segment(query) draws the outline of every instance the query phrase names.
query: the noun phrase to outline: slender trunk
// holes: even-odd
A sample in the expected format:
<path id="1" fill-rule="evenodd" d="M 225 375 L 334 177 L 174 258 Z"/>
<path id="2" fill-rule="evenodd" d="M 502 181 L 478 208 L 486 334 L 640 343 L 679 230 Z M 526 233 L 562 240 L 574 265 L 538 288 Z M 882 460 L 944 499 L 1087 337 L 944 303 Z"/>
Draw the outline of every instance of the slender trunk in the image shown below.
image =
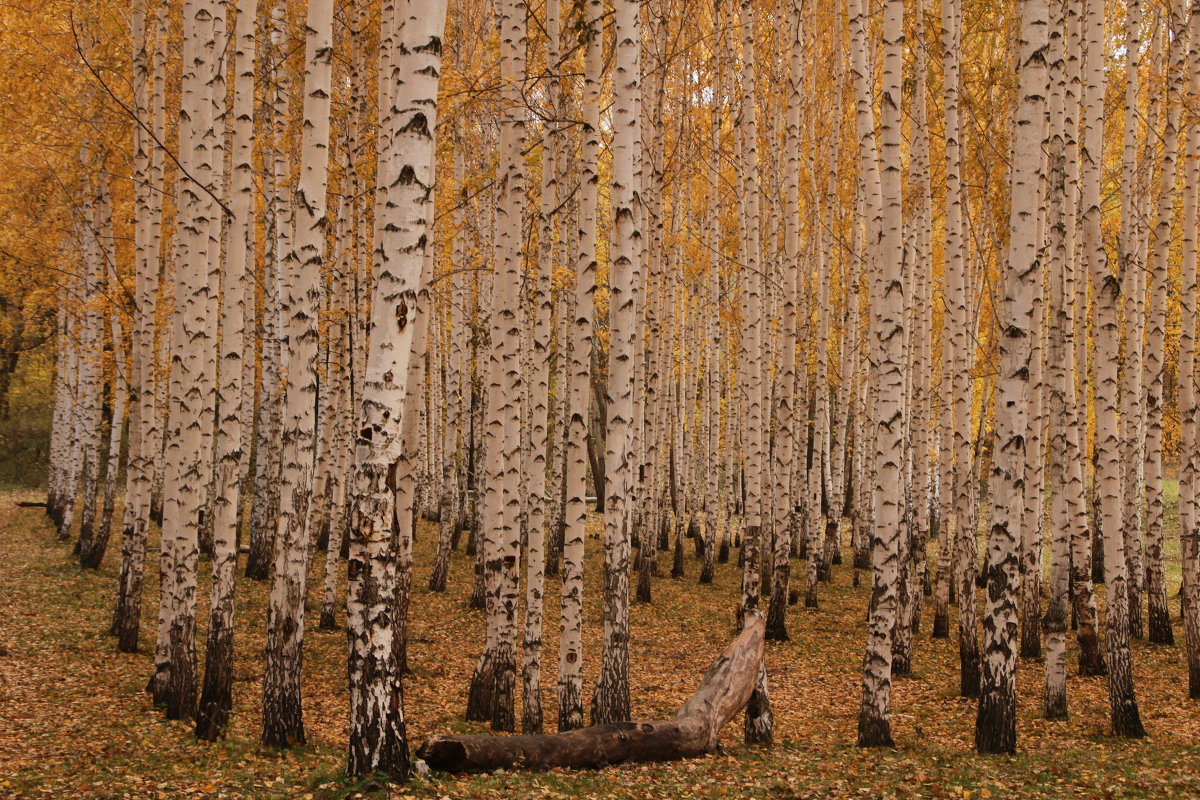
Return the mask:
<path id="1" fill-rule="evenodd" d="M 1065 209 L 1068 202 L 1065 166 L 1065 141 L 1063 136 L 1065 76 L 1063 42 L 1065 6 L 1059 1 L 1052 8 L 1048 52 L 1049 79 L 1047 216 L 1046 223 L 1050 322 L 1048 332 L 1048 346 L 1049 410 L 1053 433 L 1050 445 L 1050 483 L 1053 489 L 1051 516 L 1051 562 L 1048 602 L 1041 624 L 1045 642 L 1045 675 L 1043 707 L 1046 719 L 1066 719 L 1067 713 L 1066 646 L 1070 619 L 1069 597 L 1070 543 L 1073 504 L 1068 489 L 1082 489 L 1082 482 L 1068 486 L 1068 480 L 1079 474 L 1078 454 L 1072 448 L 1074 381 L 1071 342 L 1074 328 L 1066 288 L 1068 246 Z"/>
<path id="2" fill-rule="evenodd" d="M 332 55 L 332 0 L 310 0 L 307 13 L 304 94 L 304 123 L 302 127 L 300 174 L 295 203 L 293 253 L 288 262 L 293 272 L 287 276 L 286 324 L 288 329 L 288 366 L 284 398 L 279 517 L 276 533 L 271 591 L 268 603 L 266 657 L 263 679 L 263 745 L 285 747 L 305 743 L 302 706 L 301 675 L 303 653 L 304 613 L 309 557 L 309 506 L 313 499 L 317 423 L 315 411 L 317 386 L 318 310 L 321 306 L 321 272 L 324 259 Z"/>
<path id="3" fill-rule="evenodd" d="M 543 149 L 541 191 L 541 226 L 534 298 L 533 371 L 529 388 L 532 408 L 531 445 L 533 449 L 526 478 L 530 495 L 527 516 L 528 534 L 522 681 L 522 731 L 527 734 L 542 733 L 541 673 L 546 536 L 546 482 L 547 426 L 549 411 L 550 336 L 552 307 L 553 237 L 553 213 L 558 204 L 556 170 L 558 134 L 549 129 Z M 559 59 L 559 11 L 557 3 L 551 2 L 546 8 L 547 71 L 554 75 Z M 550 89 L 553 104 L 558 94 L 557 78 L 553 78 Z"/>
<path id="4" fill-rule="evenodd" d="M 1138 195 L 1137 144 L 1139 108 L 1139 66 L 1142 46 L 1140 30 L 1141 16 L 1140 0 L 1130 0 L 1127 9 L 1125 53 L 1126 59 L 1125 111 L 1121 168 L 1122 195 L 1119 246 L 1119 270 L 1126 285 L 1122 293 L 1125 306 L 1125 352 L 1122 390 L 1127 421 L 1122 442 L 1122 460 L 1124 468 L 1123 502 L 1125 506 L 1127 566 L 1133 576 L 1140 576 L 1140 547 L 1142 503 L 1146 486 L 1143 477 L 1143 459 L 1139 449 L 1139 434 L 1145 433 L 1145 410 L 1143 406 L 1143 328 L 1145 315 L 1141 254 L 1138 242 L 1139 212 L 1134 206 Z M 1131 597 L 1131 635 L 1141 636 L 1141 620 L 1139 594 L 1135 589 Z"/>
<path id="5" fill-rule="evenodd" d="M 1193 122 L 1187 129 L 1183 207 L 1183 256 L 1180 309 L 1181 317 L 1179 382 L 1179 404 L 1181 424 L 1179 482 L 1182 571 L 1183 621 L 1187 655 L 1190 699 L 1200 699 L 1200 532 L 1196 529 L 1200 518 L 1195 507 L 1197 471 L 1196 428 L 1197 424 L 1196 361 L 1197 337 L 1196 320 L 1197 270 L 1198 253 L 1196 221 L 1200 175 L 1200 126 Z M 1193 100 L 1200 95 L 1200 4 L 1192 4 L 1189 15 L 1189 95 Z"/>
<path id="6" fill-rule="evenodd" d="M 605 446 L 604 619 L 602 664 L 592 701 L 592 724 L 626 721 L 630 718 L 629 675 L 629 600 L 630 522 L 632 510 L 627 501 L 636 477 L 629 471 L 633 404 L 633 350 L 637 313 L 633 291 L 641 275 L 638 201 L 641 167 L 638 151 L 640 143 L 641 24 L 638 0 L 616 0 L 614 23 L 616 53 L 614 79 L 612 208 L 613 216 L 610 275 L 610 339 Z"/>
<path id="7" fill-rule="evenodd" d="M 867 234 L 876 238 L 879 256 L 872 281 L 872 383 L 877 389 L 874 403 L 875 451 L 875 516 L 872 543 L 872 595 L 858 728 L 858 746 L 891 746 L 890 697 L 892 670 L 892 639 L 897 615 L 901 526 L 901 467 L 904 412 L 903 405 L 903 229 L 901 199 L 901 76 L 904 41 L 903 24 L 903 0 L 885 0 L 882 35 L 884 49 L 880 138 L 882 146 L 879 183 L 879 203 L 872 202 Z M 863 27 L 861 1 L 857 6 L 857 27 Z M 875 182 L 868 171 L 868 184 Z"/>
<path id="8" fill-rule="evenodd" d="M 788 6 L 788 26 L 790 37 L 785 153 L 786 157 L 785 189 L 784 292 L 782 328 L 783 362 L 778 401 L 775 462 L 776 478 L 773 526 L 775 533 L 771 597 L 767 621 L 767 639 L 778 641 L 788 641 L 786 623 L 790 570 L 790 541 L 787 535 L 792 504 L 787 477 L 793 461 L 794 400 L 796 384 L 796 320 L 795 297 L 798 287 L 800 222 L 799 217 L 801 136 L 800 131 L 803 76 L 803 10 L 801 0 L 792 0 Z"/>
<path id="9" fill-rule="evenodd" d="M 97 524 L 97 488 L 99 477 L 104 391 L 104 380 L 101 360 L 103 348 L 103 314 L 101 309 L 107 272 L 105 261 L 107 242 L 111 240 L 111 211 L 106 212 L 108 192 L 104 185 L 106 177 L 102 175 L 89 180 L 89 194 L 83 205 L 83 268 L 85 272 L 77 403 L 78 489 L 80 494 L 79 529 L 75 552 L 81 559 L 92 550 Z"/>
<path id="10" fill-rule="evenodd" d="M 80 547 L 80 563 L 84 568 L 99 569 L 111 535 L 116 501 L 117 482 L 124 465 L 122 445 L 126 414 L 129 383 L 129 360 L 124 343 L 124 336 L 116 309 L 111 309 L 108 316 L 114 363 L 114 386 L 108 445 L 105 464 L 102 510 L 95 533 L 87 548 Z M 112 209 L 111 200 L 106 186 L 102 186 L 99 221 L 104 238 L 103 257 L 104 282 L 107 292 L 117 285 L 116 256 L 112 227 Z M 112 283 L 108 279 L 108 273 L 112 272 Z"/>
<path id="11" fill-rule="evenodd" d="M 196 717 L 196 737 L 214 741 L 227 725 L 232 712 L 234 595 L 238 548 L 238 510 L 241 504 L 242 418 L 242 387 L 246 289 L 253 263 L 253 125 L 256 0 L 242 0 L 237 10 L 234 71 L 235 76 L 231 200 L 232 206 L 227 255 L 224 266 L 220 323 L 221 386 L 216 441 L 215 504 L 211 510 L 213 538 L 210 608 L 203 686 Z"/>
<path id="12" fill-rule="evenodd" d="M 131 412 L 126 503 L 123 527 L 121 567 L 112 628 L 120 652 L 136 652 L 138 644 L 147 534 L 150 522 L 151 496 L 160 432 L 156 395 L 158 382 L 154 339 L 161 247 L 163 168 L 163 149 L 152 143 L 141 125 L 135 126 L 135 171 L 145 175 L 145 181 L 137 181 L 135 241 L 135 281 L 136 303 L 131 360 Z M 130 17 L 134 44 L 134 79 L 135 111 L 161 142 L 165 137 L 165 40 L 168 14 L 158 11 L 152 73 L 149 62 L 152 46 L 145 16 L 146 5 L 138 0 Z M 152 78 L 153 89 L 146 87 Z"/>
<path id="13" fill-rule="evenodd" d="M 1108 589 L 1106 639 L 1108 654 L 1108 680 L 1114 735 L 1135 737 L 1144 735 L 1134 691 L 1131 659 L 1129 647 L 1128 590 L 1120 497 L 1117 363 L 1112 358 L 1096 359 L 1096 477 L 1102 517 L 1100 527 L 1103 536 L 1105 580 Z M 1084 38 L 1087 44 L 1084 87 L 1081 195 L 1083 255 L 1090 270 L 1095 304 L 1097 353 L 1116 353 L 1119 343 L 1118 319 L 1119 281 L 1110 270 L 1100 228 L 1100 179 L 1102 136 L 1102 103 L 1104 91 L 1103 26 L 1103 4 L 1098 0 L 1089 0 L 1084 19 Z"/>
<path id="14" fill-rule="evenodd" d="M 290 334 L 284 313 L 287 297 L 285 286 L 291 269 L 292 215 L 289 167 L 285 150 L 285 136 L 289 111 L 290 82 L 285 61 L 286 4 L 277 0 L 271 14 L 270 57 L 264 59 L 264 77 L 269 81 L 268 100 L 264 105 L 270 144 L 264 152 L 264 203 L 267 213 L 267 250 L 264 260 L 263 390 L 260 398 L 255 484 L 250 517 L 249 550 L 245 571 L 246 577 L 263 581 L 269 576 L 280 511 L 280 486 L 282 470 L 285 358 L 284 345 Z"/>
<path id="15" fill-rule="evenodd" d="M 1183 4 L 1178 0 L 1169 3 L 1171 33 L 1167 45 L 1168 80 L 1164 100 L 1166 106 L 1162 161 L 1152 264 L 1148 276 L 1151 288 L 1145 361 L 1147 429 L 1145 452 L 1146 521 L 1145 532 L 1145 592 L 1147 599 L 1149 641 L 1158 644 L 1174 644 L 1166 591 L 1163 557 L 1164 522 L 1163 471 L 1163 419 L 1166 402 L 1165 357 L 1168 272 L 1176 183 L 1176 158 L 1184 81 L 1186 28 Z M 1140 583 L 1141 574 L 1131 571 L 1129 580 L 1131 588 L 1131 618 L 1133 614 L 1132 589 Z M 1141 559 L 1129 558 L 1136 568 Z M 1127 535 L 1126 547 L 1132 546 Z"/>
<path id="16" fill-rule="evenodd" d="M 600 22 L 604 8 L 600 0 L 591 0 L 580 10 L 584 17 L 580 31 L 585 49 L 582 106 L 583 123 L 579 171 L 580 195 L 578 221 L 578 245 L 575 261 L 575 283 L 569 347 L 568 409 L 567 413 L 564 530 L 563 537 L 559 659 L 557 685 L 558 728 L 561 732 L 583 727 L 582 642 L 583 571 L 586 517 L 587 435 L 591 379 L 592 329 L 597 261 L 596 251 L 598 176 L 600 79 L 603 56 Z"/>
<path id="17" fill-rule="evenodd" d="M 223 4 L 198 0 L 185 9 L 183 97 L 179 128 L 180 159 L 192 177 L 180 180 L 180 254 L 176 276 L 169 419 L 164 469 L 159 638 L 151 687 L 156 704 L 165 705 L 168 719 L 191 718 L 195 704 L 195 613 L 199 524 L 208 483 L 204 431 L 212 427 L 215 377 L 204 354 L 216 346 L 215 321 L 209 312 L 210 298 L 218 290 L 212 285 L 213 267 L 219 260 L 219 236 L 214 240 L 213 220 L 220 213 L 212 193 L 221 167 L 214 159 L 215 119 L 212 97 L 224 92 L 223 72 L 217 54 L 217 39 L 224 27 Z"/>

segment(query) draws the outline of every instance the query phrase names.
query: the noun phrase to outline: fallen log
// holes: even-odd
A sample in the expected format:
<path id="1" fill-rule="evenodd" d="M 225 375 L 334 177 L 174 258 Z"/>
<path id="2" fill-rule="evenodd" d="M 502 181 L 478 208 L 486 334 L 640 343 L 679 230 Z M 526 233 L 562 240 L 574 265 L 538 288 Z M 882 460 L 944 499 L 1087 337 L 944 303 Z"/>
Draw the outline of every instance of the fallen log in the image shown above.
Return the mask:
<path id="1" fill-rule="evenodd" d="M 558 767 L 593 768 L 630 761 L 670 761 L 716 752 L 720 730 L 745 707 L 755 687 L 764 651 L 765 621 L 760 611 L 749 615 L 742 631 L 711 665 L 694 695 L 681 707 L 674 720 L 649 720 L 599 725 L 551 735 L 492 736 L 488 735 L 437 735 L 425 741 L 417 752 L 430 768 L 447 772 L 477 772 L 508 768 L 542 770 Z"/>

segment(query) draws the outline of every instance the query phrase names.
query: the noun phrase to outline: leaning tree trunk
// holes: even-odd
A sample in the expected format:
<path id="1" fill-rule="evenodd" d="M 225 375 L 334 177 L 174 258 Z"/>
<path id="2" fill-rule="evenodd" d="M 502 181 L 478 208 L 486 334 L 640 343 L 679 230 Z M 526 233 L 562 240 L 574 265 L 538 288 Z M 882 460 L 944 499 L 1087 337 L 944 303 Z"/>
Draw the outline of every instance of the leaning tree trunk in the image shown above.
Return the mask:
<path id="1" fill-rule="evenodd" d="M 758 611 L 748 614 L 743 630 L 710 667 L 695 694 L 681 707 L 674 720 L 605 723 L 554 735 L 492 736 L 435 736 L 426 741 L 417 752 L 433 769 L 451 772 L 479 772 L 509 769 L 547 770 L 558 767 L 595 768 L 632 761 L 667 761 L 704 755 L 718 750 L 720 730 L 746 705 L 759 678 L 764 650 L 764 619 Z"/>

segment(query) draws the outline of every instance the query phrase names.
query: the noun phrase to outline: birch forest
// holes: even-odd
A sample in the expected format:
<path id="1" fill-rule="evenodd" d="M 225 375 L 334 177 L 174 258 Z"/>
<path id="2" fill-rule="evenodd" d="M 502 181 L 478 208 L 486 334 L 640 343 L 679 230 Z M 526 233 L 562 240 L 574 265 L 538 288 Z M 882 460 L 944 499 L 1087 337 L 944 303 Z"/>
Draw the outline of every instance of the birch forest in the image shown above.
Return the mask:
<path id="1" fill-rule="evenodd" d="M 0 6 L 0 661 L 0 798 L 699 797 L 1195 797 L 1200 787 L 1200 465 L 1197 307 L 1200 209 L 1200 0 L 15 0 Z"/>

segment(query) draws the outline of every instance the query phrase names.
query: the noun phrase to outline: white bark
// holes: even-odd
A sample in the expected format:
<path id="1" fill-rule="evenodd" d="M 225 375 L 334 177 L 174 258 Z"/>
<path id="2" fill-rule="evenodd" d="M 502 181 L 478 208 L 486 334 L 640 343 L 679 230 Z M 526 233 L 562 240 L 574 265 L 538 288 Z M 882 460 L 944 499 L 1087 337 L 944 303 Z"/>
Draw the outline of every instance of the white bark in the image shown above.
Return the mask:
<path id="1" fill-rule="evenodd" d="M 624 721 L 630 718 L 629 681 L 629 612 L 630 508 L 627 502 L 635 477 L 631 472 L 631 425 L 633 418 L 633 379 L 634 339 L 637 316 L 634 291 L 641 274 L 641 233 L 638 206 L 640 178 L 640 80 L 641 25 L 638 0 L 615 0 L 615 57 L 614 78 L 612 209 L 614 216 L 611 247 L 609 328 L 610 338 L 607 402 L 608 415 L 605 442 L 604 620 L 602 664 L 592 703 L 592 724 Z"/>
<path id="2" fill-rule="evenodd" d="M 1129 646 L 1128 593 L 1120 493 L 1117 365 L 1113 358 L 1099 358 L 1096 363 L 1096 430 L 1097 464 L 1095 477 L 1101 506 L 1105 580 L 1108 589 L 1107 616 L 1108 678 L 1114 734 L 1139 738 L 1144 734 L 1134 692 Z M 1084 71 L 1082 164 L 1081 179 L 1082 255 L 1090 271 L 1095 305 L 1096 353 L 1117 353 L 1119 282 L 1110 270 L 1100 227 L 1100 193 L 1104 82 L 1103 35 L 1103 4 L 1098 0 L 1089 0 L 1084 17 L 1084 37 L 1087 47 Z"/>
<path id="3" fill-rule="evenodd" d="M 390 3 L 385 7 L 384 26 L 397 50 L 395 84 L 380 82 L 390 90 L 381 94 L 381 102 L 392 101 L 387 149 L 381 152 L 378 186 L 383 212 L 375 218 L 376 252 L 380 267 L 375 276 L 371 308 L 372 332 L 363 387 L 363 413 L 356 440 L 355 511 L 353 518 L 347 609 L 350 644 L 350 746 L 348 772 L 356 777 L 383 770 L 399 780 L 407 777 L 408 763 L 399 667 L 393 655 L 399 622 L 394 615 L 396 566 L 393 549 L 397 477 L 389 474 L 400 458 L 404 425 L 415 406 L 404 407 L 417 308 L 416 294 L 427 250 L 432 208 L 438 77 L 447 4 L 437 1 L 422 8 L 399 11 Z M 387 52 L 381 56 L 381 74 L 389 65 Z"/>
<path id="4" fill-rule="evenodd" d="M 868 237 L 877 240 L 879 259 L 872 282 L 872 382 L 877 390 L 874 402 L 875 454 L 875 519 L 872 549 L 872 602 L 863 678 L 863 690 L 858 729 L 859 746 L 891 746 L 890 701 L 893 632 L 897 613 L 901 524 L 901 475 L 903 418 L 903 239 L 901 197 L 901 119 L 900 104 L 903 37 L 903 0 L 887 0 L 884 7 L 883 40 L 884 50 L 881 123 L 882 152 L 878 214 L 869 213 Z M 867 169 L 869 207 L 873 206 L 872 170 Z M 860 118 L 860 140 L 867 138 Z"/>
<path id="5" fill-rule="evenodd" d="M 309 549 L 309 506 L 313 498 L 316 440 L 317 349 L 322 265 L 325 255 L 326 200 L 332 60 L 332 0 L 310 0 L 307 14 L 300 171 L 293 213 L 294 235 L 285 303 L 288 349 L 282 442 L 279 519 L 276 531 L 272 583 L 268 604 L 266 658 L 263 683 L 263 744 L 288 747 L 305 741 L 302 710 L 301 673 Z"/>
<path id="6" fill-rule="evenodd" d="M 252 161 L 256 0 L 242 0 L 238 7 L 235 38 L 231 212 L 227 255 L 224 264 L 220 322 L 220 415 L 216 431 L 215 504 L 211 507 L 213 539 L 210 612 L 203 688 L 197 714 L 197 737 L 214 740 L 227 724 L 232 711 L 234 591 L 238 551 L 238 525 L 242 483 L 243 395 L 246 283 L 252 279 L 254 232 L 253 166 Z"/>
<path id="7" fill-rule="evenodd" d="M 590 0 L 583 9 L 584 25 L 580 35 L 584 42 L 584 70 L 581 105 L 583 123 L 579 159 L 579 205 L 574 290 L 568 348 L 570 362 L 567 391 L 565 492 L 560 629 L 557 687 L 558 730 L 567 731 L 583 727 L 582 640 L 583 573 L 585 549 L 587 454 L 586 439 L 589 413 L 593 340 L 592 335 L 597 263 L 597 216 L 601 74 L 603 55 L 601 20 L 603 9 L 602 0 Z"/>

